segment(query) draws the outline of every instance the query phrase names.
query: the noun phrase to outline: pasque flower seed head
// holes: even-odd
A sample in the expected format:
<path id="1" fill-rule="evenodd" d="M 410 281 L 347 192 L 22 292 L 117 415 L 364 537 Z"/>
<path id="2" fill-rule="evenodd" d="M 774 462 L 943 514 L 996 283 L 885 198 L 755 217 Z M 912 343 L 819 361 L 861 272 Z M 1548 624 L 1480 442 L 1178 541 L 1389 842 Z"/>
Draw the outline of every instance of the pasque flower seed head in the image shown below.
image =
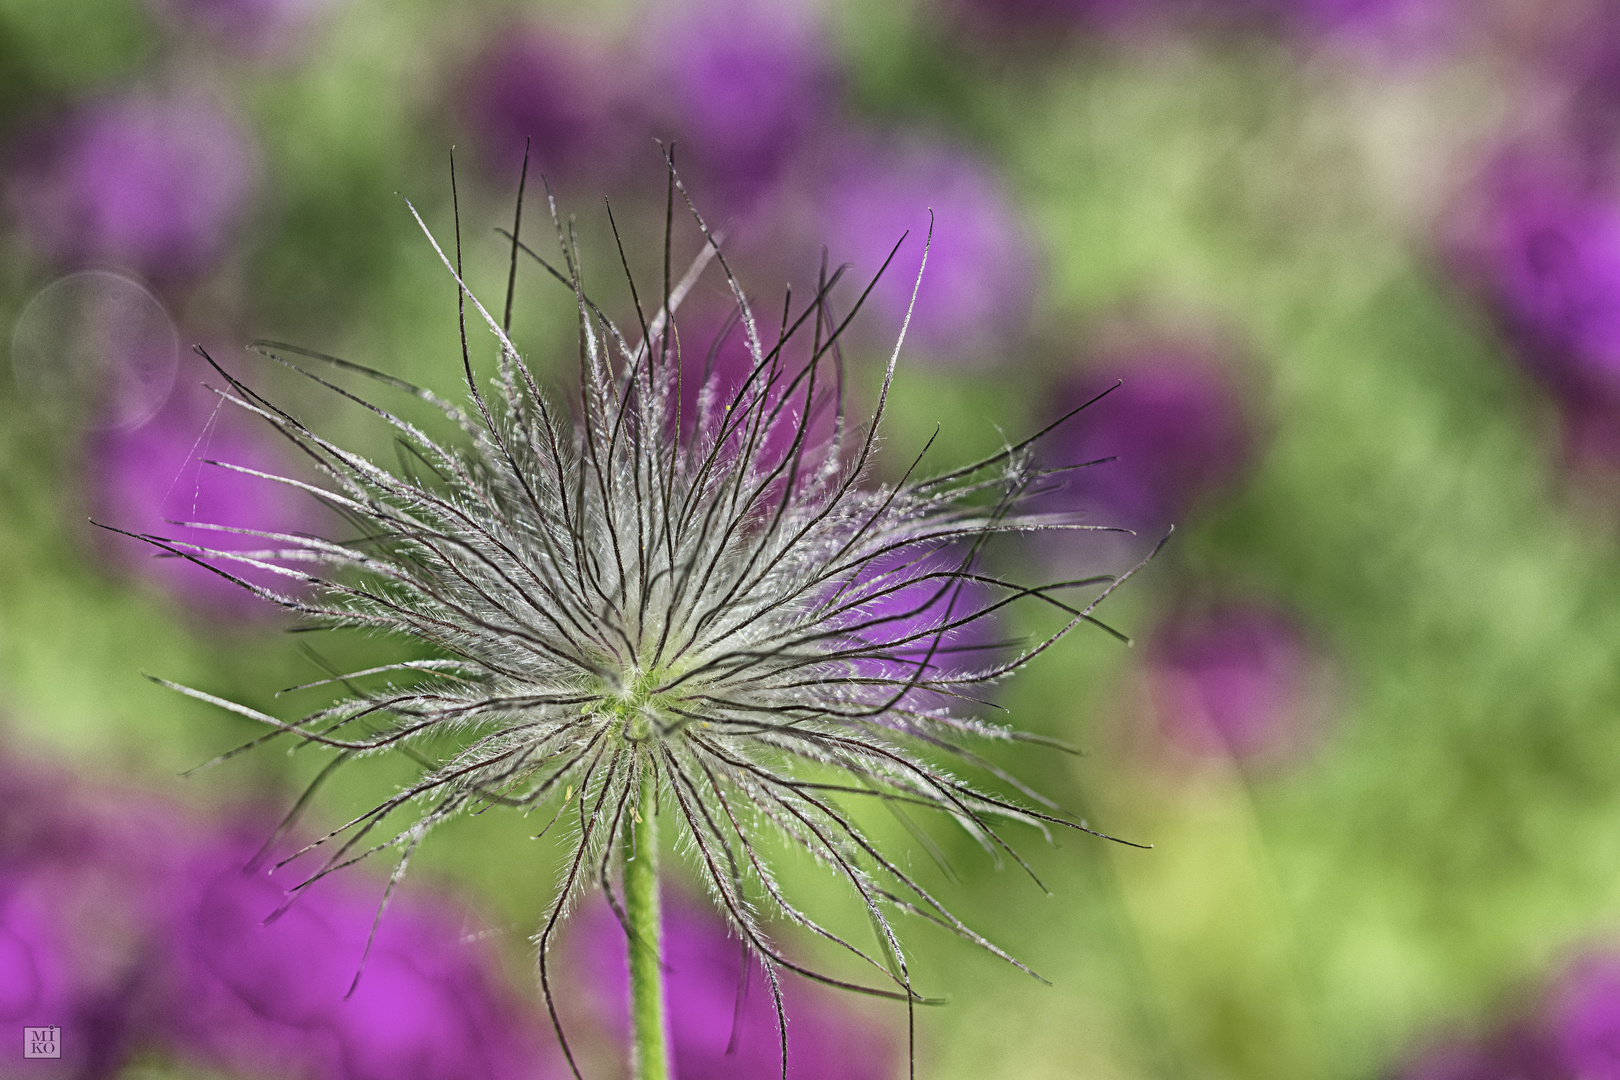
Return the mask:
<path id="1" fill-rule="evenodd" d="M 418 844 L 441 821 L 490 804 L 551 812 L 575 831 L 560 886 L 537 938 L 542 984 L 551 997 L 547 955 L 561 914 L 593 879 L 618 909 L 612 868 L 651 785 L 722 912 L 765 967 L 775 1001 L 779 969 L 916 1003 L 893 914 L 914 914 L 1012 960 L 961 922 L 861 829 L 841 803 L 863 798 L 945 814 L 994 855 L 1021 860 L 997 830 L 1006 821 L 1087 829 L 1006 776 L 1037 809 L 959 780 L 942 761 L 991 769 L 968 744 L 1033 737 L 987 723 L 960 706 L 1082 624 L 1123 577 L 1020 586 L 980 567 L 985 545 L 1005 533 L 1093 526 L 1020 511 L 1020 502 L 1049 473 L 1033 465 L 1034 436 L 969 466 L 924 476 L 921 455 L 896 483 L 874 482 L 871 464 L 901 345 L 890 355 L 872 416 L 857 426 L 843 416 L 840 334 L 856 310 L 836 317 L 829 296 L 841 274 L 825 274 L 808 302 L 786 301 L 778 325 L 767 331 L 695 208 L 706 247 L 682 280 L 671 281 L 667 227 L 661 303 L 649 316 L 630 277 L 638 325 L 625 335 L 582 287 L 575 238 L 551 205 L 565 269 L 546 268 L 574 291 L 579 329 L 579 398 L 567 407 L 545 391 L 510 341 L 511 286 L 503 319 L 488 312 L 461 280 L 459 227 L 454 260 L 433 244 L 459 288 L 468 410 L 388 376 L 370 373 L 443 409 L 462 431 L 461 445 L 445 445 L 383 408 L 368 404 L 420 461 L 420 470 L 394 473 L 331 442 L 218 366 L 224 399 L 261 417 L 316 462 L 325 484 L 276 478 L 313 493 L 357 527 L 349 541 L 260 532 L 271 550 L 247 554 L 143 536 L 168 552 L 217 566 L 246 565 L 279 574 L 295 586 L 279 591 L 243 579 L 242 586 L 317 623 L 417 638 L 441 655 L 340 676 L 350 697 L 287 721 L 195 689 L 174 687 L 268 725 L 263 741 L 288 736 L 331 748 L 338 760 L 386 751 L 421 763 L 421 778 L 311 846 L 331 850 L 311 881 L 374 851 L 397 852 L 396 883 Z M 695 282 L 717 262 L 754 362 L 742 384 L 705 377 L 694 417 L 682 417 L 683 356 L 707 345 L 681 340 L 674 313 Z M 865 948 L 830 932 L 788 896 L 755 839 L 771 831 L 836 870 L 871 916 L 877 944 Z M 1061 625 L 1008 658 L 972 660 L 949 650 L 977 624 L 1020 600 L 1060 611 Z M 784 956 L 761 929 L 768 912 L 837 943 L 873 969 L 875 986 L 821 975 Z M 469 303 L 499 346 L 498 377 L 481 390 L 465 343 Z M 289 365 L 318 353 L 260 342 L 258 350 Z M 1061 597 L 1086 585 L 1097 594 L 1081 607 Z M 670 209 L 684 188 L 670 165 Z M 513 267 L 524 245 L 512 230 Z"/>

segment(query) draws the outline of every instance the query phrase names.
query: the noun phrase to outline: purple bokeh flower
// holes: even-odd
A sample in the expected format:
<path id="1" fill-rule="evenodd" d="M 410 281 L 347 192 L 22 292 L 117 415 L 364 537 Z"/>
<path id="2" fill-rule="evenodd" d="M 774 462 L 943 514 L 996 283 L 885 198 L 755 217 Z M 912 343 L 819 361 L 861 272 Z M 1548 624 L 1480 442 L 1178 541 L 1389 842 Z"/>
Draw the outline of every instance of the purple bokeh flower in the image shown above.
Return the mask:
<path id="1" fill-rule="evenodd" d="M 1043 499 L 1046 509 L 1084 512 L 1088 521 L 1132 529 L 1153 539 L 1213 495 L 1232 484 L 1252 458 L 1253 442 L 1236 385 L 1206 346 L 1188 342 L 1166 342 L 1108 356 L 1057 390 L 1054 411 L 1073 409 L 1108 389 L 1117 379 L 1121 384 L 1052 433 L 1044 455 L 1056 465 L 1115 459 L 1055 477 L 1052 492 Z"/>
<path id="2" fill-rule="evenodd" d="M 1320 737 L 1320 665 L 1307 638 L 1293 618 L 1275 608 L 1244 604 L 1219 607 L 1195 615 L 1179 614 L 1160 627 L 1149 650 L 1149 683 L 1161 735 L 1177 748 L 1200 757 L 1226 757 L 1245 762 L 1265 762 L 1296 758 Z"/>
<path id="3" fill-rule="evenodd" d="M 882 659 L 855 657 L 851 663 L 857 676 L 906 682 L 915 678 L 939 678 L 987 671 L 996 665 L 998 640 L 995 591 L 987 583 L 955 577 L 962 573 L 985 575 L 984 569 L 964 561 L 961 552 L 946 547 L 920 555 L 914 553 L 869 564 L 832 602 L 840 609 L 851 609 L 834 620 L 885 655 Z M 949 703 L 939 692 L 907 689 L 907 706 L 915 708 L 937 707 Z M 963 693 L 971 698 L 985 692 L 983 686 L 964 686 Z"/>
<path id="4" fill-rule="evenodd" d="M 1561 1066 L 1555 1051 L 1537 1031 L 1529 1027 L 1513 1025 L 1493 1033 L 1485 1040 L 1456 1037 L 1435 1042 L 1414 1055 L 1396 1074 L 1399 1080 L 1573 1080 L 1575 1074 L 1567 1074 Z M 1587 1074 L 1582 1073 L 1579 1080 L 1587 1080 Z"/>
<path id="5" fill-rule="evenodd" d="M 1279 13 L 1293 22 L 1301 31 L 1323 38 L 1335 38 L 1377 46 L 1391 52 L 1422 52 L 1444 44 L 1455 34 L 1461 13 L 1453 0 L 1269 0 Z"/>
<path id="6" fill-rule="evenodd" d="M 359 988 L 347 999 L 384 886 L 350 876 L 326 880 L 309 889 L 279 918 L 265 924 L 300 878 L 297 870 L 245 869 L 271 828 L 257 816 L 220 815 L 227 824 L 205 824 L 161 800 L 98 791 L 3 760 L 0 781 L 7 814 L 0 818 L 0 1022 L 62 1028 L 63 1063 L 83 1079 L 117 1075 L 136 1053 L 246 1076 L 294 1076 L 315 1080 L 539 1080 L 559 1074 L 536 1010 L 507 989 L 493 956 L 466 937 L 467 912 L 421 894 L 396 897 L 380 927 Z"/>
<path id="7" fill-rule="evenodd" d="M 78 1078 L 110 1077 L 120 1072 L 130 1052 L 144 1043 L 156 1018 L 151 997 L 156 981 L 154 927 L 160 922 L 177 833 L 177 815 L 153 801 L 108 792 L 88 800 L 75 790 L 72 779 L 0 760 L 0 799 L 5 807 L 0 826 L 0 1020 L 12 1028 L 54 1026 L 61 1029 L 62 1065 Z"/>
<path id="8" fill-rule="evenodd" d="M 1454 229 L 1453 252 L 1458 268 L 1490 306 L 1517 359 L 1552 395 L 1564 414 L 1569 450 L 1576 460 L 1620 462 L 1620 198 L 1583 177 L 1578 165 L 1558 157 L 1533 157 L 1523 152 L 1504 155 L 1484 171 L 1473 202 Z"/>
<path id="9" fill-rule="evenodd" d="M 910 233 L 868 301 L 886 335 L 898 333 L 907 313 L 933 210 L 933 237 L 907 340 L 909 355 L 943 363 L 1007 363 L 1032 306 L 1036 264 L 1021 220 L 990 166 L 967 152 L 941 144 L 919 144 L 890 148 L 868 142 L 849 146 L 839 155 L 814 200 L 817 236 L 824 238 L 834 263 L 852 262 L 852 295 L 874 276 L 903 234 Z"/>
<path id="10" fill-rule="evenodd" d="M 58 263 L 105 262 L 128 268 L 152 280 L 174 283 L 193 282 L 218 264 L 245 215 L 255 182 L 255 150 L 246 132 L 220 108 L 197 97 L 126 95 L 85 104 L 49 128 L 37 127 L 10 148 L 5 204 L 23 236 L 42 254 Z"/>
<path id="11" fill-rule="evenodd" d="M 611 182 L 625 162 L 632 134 L 643 129 L 626 86 L 624 64 L 615 65 L 594 43 L 578 40 L 532 26 L 520 24 L 500 27 L 465 67 L 458 92 L 460 116 L 485 162 L 514 183 L 528 145 L 531 172 L 555 183 L 587 180 L 600 184 Z"/>
<path id="12" fill-rule="evenodd" d="M 1402 18 L 1406 13 L 1423 6 L 1434 6 L 1438 0 L 1283 0 L 1286 6 L 1292 8 L 1309 21 L 1324 28 L 1367 29 L 1379 28 Z"/>
<path id="13" fill-rule="evenodd" d="M 1400 1080 L 1620 1080 L 1620 952 L 1611 946 L 1586 949 L 1563 966 L 1548 983 L 1532 1016 L 1508 1021 L 1483 1037 L 1439 1039 L 1412 1058 L 1397 1074 Z"/>
<path id="14" fill-rule="evenodd" d="M 1554 138 L 1600 173 L 1612 175 L 1620 159 L 1620 10 L 1610 3 L 1591 6 L 1574 24 L 1545 46 L 1534 58 L 1529 88 L 1533 96 L 1534 126 L 1540 134 Z"/>
<path id="15" fill-rule="evenodd" d="M 712 912 L 666 889 L 663 907 L 666 989 L 676 1075 L 683 1080 L 747 1080 L 780 1075 L 780 1037 L 769 982 L 757 958 L 745 964 L 741 943 Z M 869 1005 L 856 1010 L 790 975 L 781 988 L 788 1021 L 788 1075 L 791 1080 L 888 1080 L 898 1065 L 894 1043 L 871 1018 Z M 625 933 L 609 908 L 599 902 L 576 914 L 571 952 L 577 971 L 591 973 L 584 981 L 593 1010 L 619 1037 L 628 1037 L 628 980 Z"/>
<path id="16" fill-rule="evenodd" d="M 1399 1080 L 1507 1080 L 1498 1064 L 1486 1048 L 1474 1042 L 1462 1039 L 1455 1039 L 1432 1045 L 1416 1053 L 1397 1073 Z"/>
<path id="17" fill-rule="evenodd" d="M 95 882 L 82 874 L 42 871 L 22 880 L 0 871 L 0 1021 L 20 1035 L 22 1028 L 55 1026 L 72 1035 L 62 1041 L 62 1053 L 76 1077 L 111 1077 L 119 1071 L 131 1042 L 136 993 L 131 985 L 140 977 L 138 942 L 126 939 L 100 922 L 109 913 L 116 913 L 127 897 L 123 889 L 89 890 Z"/>
<path id="18" fill-rule="evenodd" d="M 500 986 L 492 956 L 464 937 L 460 916 L 449 906 L 397 898 L 379 925 L 359 983 L 354 985 L 381 893 L 353 879 L 328 879 L 307 890 L 277 918 L 300 874 L 243 870 L 264 834 L 250 828 L 198 847 L 176 883 L 170 943 L 178 1054 L 185 1060 L 248 1075 L 271 1067 L 278 1074 L 337 1080 L 491 1080 L 551 1074 L 536 1038 L 542 1023 Z"/>
<path id="19" fill-rule="evenodd" d="M 701 0 L 697 3 L 663 5 L 648 21 L 641 48 L 650 77 L 644 85 L 657 95 L 648 108 L 684 148 L 684 168 L 707 204 L 729 212 L 743 211 L 777 181 L 787 163 L 806 142 L 833 105 L 837 69 L 816 6 L 803 0 Z"/>
<path id="20" fill-rule="evenodd" d="M 194 27 L 236 52 L 266 58 L 286 55 L 302 42 L 313 23 L 322 15 L 337 5 L 338 0 L 147 0 L 158 15 L 178 27 Z"/>
<path id="21" fill-rule="evenodd" d="M 1077 27 L 1104 31 L 1169 21 L 1186 20 L 1257 25 L 1293 35 L 1312 43 L 1340 42 L 1369 48 L 1386 55 L 1427 55 L 1450 43 L 1466 25 L 1456 0 L 955 0 L 974 23 L 1039 29 Z"/>
<path id="22" fill-rule="evenodd" d="M 1049 29 L 1083 28 L 1088 29 L 1111 29 L 1166 10 L 1166 0 L 954 0 L 954 4 L 969 20 L 969 26 L 992 26 L 996 28 Z"/>
<path id="23" fill-rule="evenodd" d="M 1620 1080 L 1620 954 L 1610 950 L 1594 950 L 1574 959 L 1553 982 L 1544 1005 L 1544 1024 L 1555 1046 L 1563 1068 L 1562 1075 L 1588 1080 Z"/>
<path id="24" fill-rule="evenodd" d="M 1166 5 L 1218 17 L 1256 18 L 1277 23 L 1317 39 L 1339 38 L 1389 46 L 1398 50 L 1442 44 L 1455 30 L 1461 13 L 1454 0 L 1167 0 Z"/>
<path id="25" fill-rule="evenodd" d="M 168 402 L 152 419 L 135 429 L 94 432 L 87 445 L 87 487 L 95 521 L 120 529 L 219 550 L 254 551 L 277 547 L 276 542 L 244 534 L 173 524 L 183 522 L 276 532 L 308 531 L 322 521 L 317 503 L 291 486 L 223 467 L 227 465 L 286 476 L 290 460 L 274 432 L 235 406 L 224 403 L 200 385 L 183 378 Z M 195 610 L 225 619 L 263 617 L 276 611 L 233 582 L 189 561 L 119 537 L 103 546 L 110 555 L 158 583 Z M 284 594 L 293 587 L 287 577 L 224 559 L 214 559 L 219 569 Z"/>
<path id="26" fill-rule="evenodd" d="M 766 472 L 782 464 L 799 443 L 797 486 L 813 483 L 827 461 L 838 432 L 837 396 L 840 379 L 830 356 L 824 355 L 809 374 L 814 330 L 807 324 L 773 358 L 765 355 L 763 367 L 756 363 L 742 321 L 711 308 L 689 308 L 678 318 L 671 348 L 680 359 L 679 428 L 682 440 L 689 440 L 700 454 L 715 440 L 723 437 L 729 453 L 739 453 L 747 442 L 757 442 L 758 466 Z M 768 405 L 759 412 L 761 431 L 737 421 L 755 415 L 743 405 L 759 395 Z M 763 322 L 757 326 L 763 354 L 776 348 L 776 332 Z M 773 497 L 762 499 L 762 505 L 772 507 L 782 488 L 775 484 Z M 792 463 L 788 461 L 779 480 L 784 483 Z"/>

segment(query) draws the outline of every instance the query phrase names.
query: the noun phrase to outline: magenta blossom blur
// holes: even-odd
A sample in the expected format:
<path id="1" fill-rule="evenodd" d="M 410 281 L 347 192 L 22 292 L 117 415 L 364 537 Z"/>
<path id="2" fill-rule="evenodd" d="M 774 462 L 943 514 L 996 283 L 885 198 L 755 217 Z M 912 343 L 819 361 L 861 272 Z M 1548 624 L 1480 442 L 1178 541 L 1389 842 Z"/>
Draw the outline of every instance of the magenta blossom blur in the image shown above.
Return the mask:
<path id="1" fill-rule="evenodd" d="M 1114 459 L 1055 478 L 1044 503 L 1052 509 L 1079 510 L 1153 538 L 1236 480 L 1252 458 L 1253 443 L 1236 386 L 1208 347 L 1192 342 L 1165 342 L 1107 356 L 1058 389 L 1052 411 L 1069 411 L 1120 381 L 1119 386 L 1055 432 L 1047 452 L 1054 464 Z"/>
<path id="2" fill-rule="evenodd" d="M 973 26 L 989 24 L 994 26 L 1035 30 L 1074 28 L 1105 28 L 1126 24 L 1142 16 L 1166 10 L 1166 0 L 954 0 L 954 6 L 962 10 Z"/>
<path id="3" fill-rule="evenodd" d="M 1573 961 L 1554 982 L 1548 994 L 1544 1009 L 1544 1025 L 1555 1046 L 1562 1067 L 1561 1076 L 1577 1077 L 1581 1080 L 1617 1080 L 1620 1076 L 1620 953 L 1612 950 L 1593 950 Z"/>
<path id="4" fill-rule="evenodd" d="M 0 800 L 6 808 L 0 824 L 0 1022 L 19 1034 L 24 1026 L 61 1028 L 62 1068 L 86 1079 L 117 1075 L 152 1019 L 148 1005 L 155 974 L 149 963 L 170 845 L 152 838 L 169 835 L 167 816 L 133 800 L 106 798 L 92 808 L 66 796 L 72 780 L 0 760 Z"/>
<path id="5" fill-rule="evenodd" d="M 254 815 L 224 826 L 206 825 L 161 800 L 98 791 L 3 760 L 0 764 L 0 793 L 8 810 L 0 824 L 0 1020 L 10 1026 L 58 1026 L 67 1074 L 88 1080 L 119 1075 L 137 1053 L 244 1076 L 297 1076 L 305 1080 L 541 1080 L 557 1074 L 535 1010 L 508 990 L 489 951 L 467 941 L 468 912 L 425 896 L 396 897 L 380 927 L 357 991 L 345 1000 L 359 966 L 384 885 L 347 878 L 319 883 L 269 923 L 301 878 L 296 869 L 247 868 L 272 826 Z"/>
<path id="6" fill-rule="evenodd" d="M 247 551 L 264 549 L 264 539 L 211 528 L 177 527 L 171 522 L 191 522 L 245 529 L 254 528 L 293 532 L 306 531 L 324 520 L 316 501 L 292 487 L 239 471 L 243 468 L 280 475 L 288 466 L 283 445 L 238 409 L 218 407 L 218 398 L 196 382 L 194 369 L 182 376 L 168 404 L 137 429 L 93 432 L 86 448 L 87 485 L 94 521 L 126 532 L 157 534 L 200 547 Z M 168 553 L 115 540 L 103 546 L 108 554 L 155 582 L 197 611 L 232 620 L 269 614 L 248 591 L 204 567 Z M 216 559 L 218 565 L 251 581 L 285 586 L 284 580 L 269 572 Z"/>
<path id="7" fill-rule="evenodd" d="M 811 378 L 807 373 L 811 339 L 788 342 L 777 358 L 757 364 L 748 346 L 746 333 L 735 315 L 695 308 L 686 317 L 684 329 L 679 328 L 669 347 L 679 350 L 682 376 L 679 399 L 679 434 L 689 440 L 701 425 L 705 437 L 718 432 L 733 409 L 757 393 L 769 404 L 761 411 L 759 429 L 741 428 L 729 440 L 732 452 L 743 452 L 747 443 L 772 468 L 787 460 L 798 440 L 806 460 L 822 459 L 838 432 L 838 381 L 829 364 Z M 800 480 L 809 481 L 811 470 L 801 470 Z"/>
<path id="8" fill-rule="evenodd" d="M 76 1077 L 111 1077 L 120 1070 L 132 1040 L 137 1001 L 136 984 L 144 973 L 139 965 L 141 940 L 104 928 L 100 920 L 129 898 L 123 883 L 66 870 L 17 878 L 0 871 L 0 1021 L 20 1035 L 22 1027 L 55 1026 L 72 1035 L 62 1040 L 63 1053 Z"/>
<path id="9" fill-rule="evenodd" d="M 923 362 L 978 364 L 1011 363 L 1010 343 L 1016 341 L 1031 310 L 1036 263 L 1023 223 L 990 165 L 968 152 L 950 145 L 914 143 L 893 149 L 871 142 L 849 146 L 836 162 L 819 195 L 816 235 L 824 238 L 834 263 L 851 262 L 853 278 L 862 289 L 906 231 L 910 233 L 868 302 L 881 319 L 881 333 L 893 337 L 906 316 L 933 213 L 932 244 L 906 341 Z"/>
<path id="10" fill-rule="evenodd" d="M 244 869 L 265 833 L 249 828 L 198 846 L 176 886 L 171 931 L 177 1053 L 184 1059 L 248 1076 L 263 1070 L 321 1080 L 531 1080 L 551 1074 L 536 1038 L 544 1023 L 500 985 L 497 966 L 484 947 L 464 940 L 465 916 L 447 905 L 395 899 L 380 925 L 362 973 L 361 962 L 381 894 L 380 886 L 348 878 L 319 882 L 287 906 L 288 890 L 302 879 L 293 867 L 274 873 Z"/>
<path id="11" fill-rule="evenodd" d="M 780 1035 L 769 983 L 757 958 L 745 957 L 741 942 L 712 911 L 687 901 L 679 893 L 666 893 L 663 915 L 667 997 L 676 1076 L 683 1080 L 753 1080 L 780 1075 Z M 788 1080 L 888 1080 L 901 1064 L 895 1046 L 872 1016 L 870 998 L 841 1000 L 822 988 L 788 977 L 782 986 L 788 1026 Z M 568 955 L 583 978 L 591 1006 L 600 1019 L 620 1037 L 629 1037 L 626 935 L 608 905 L 598 902 L 581 911 L 570 931 L 574 939 Z"/>
<path id="12" fill-rule="evenodd" d="M 657 94 L 649 108 L 669 130 L 660 133 L 684 144 L 685 173 L 706 199 L 727 211 L 742 211 L 779 178 L 786 164 L 832 107 L 837 70 L 815 5 L 807 0 L 700 0 L 692 3 L 667 3 L 649 19 L 642 46 L 645 67 L 652 75 L 645 84 Z"/>
<path id="13" fill-rule="evenodd" d="M 1396 47 L 1403 46 L 1419 47 L 1442 42 L 1462 14 L 1454 0 L 1271 0 L 1274 4 L 1306 31 L 1380 42 Z"/>
<path id="14" fill-rule="evenodd" d="M 11 176 L 5 192 L 6 206 L 26 240 L 43 255 L 60 264 L 95 262 L 114 264 L 159 282 L 186 283 L 203 276 L 220 261 L 243 221 L 255 183 L 255 150 L 247 133 L 219 107 L 199 97 L 129 95 L 90 102 L 46 127 L 27 132 L 9 150 Z"/>
<path id="15" fill-rule="evenodd" d="M 149 4 L 159 15 L 177 26 L 198 29 L 234 51 L 255 56 L 274 57 L 288 53 L 302 41 L 311 25 L 320 15 L 337 6 L 338 0 L 149 0 Z"/>
<path id="16" fill-rule="evenodd" d="M 1550 118 L 1539 126 L 1551 127 L 1598 170 L 1611 174 L 1620 160 L 1620 74 L 1620 10 L 1609 4 L 1593 5 L 1585 18 L 1577 21 L 1571 32 L 1550 49 L 1535 73 L 1538 88 L 1549 94 L 1555 103 Z"/>
<path id="17" fill-rule="evenodd" d="M 1374 40 L 1397 46 L 1434 43 L 1444 38 L 1461 16 L 1455 0 L 1163 0 L 1161 7 L 1194 11 L 1220 17 L 1256 18 L 1289 26 L 1300 32 L 1324 37 L 1343 36 Z"/>
<path id="18" fill-rule="evenodd" d="M 1514 1018 L 1481 1037 L 1439 1040 L 1413 1056 L 1398 1073 L 1399 1080 L 1620 1080 L 1620 952 L 1611 946 L 1590 948 L 1577 955 L 1552 977 L 1533 1014 Z"/>
<path id="19" fill-rule="evenodd" d="M 624 65 L 614 65 L 595 44 L 538 27 L 519 24 L 499 27 L 465 67 L 458 92 L 460 117 L 485 163 L 502 172 L 501 182 L 514 181 L 528 147 L 532 170 L 554 183 L 588 179 L 601 183 L 610 182 L 624 156 L 630 134 L 641 129 L 624 89 Z"/>
<path id="20" fill-rule="evenodd" d="M 1398 1073 L 1399 1080 L 1509 1080 L 1487 1049 L 1469 1040 L 1456 1039 L 1430 1046 L 1416 1054 Z"/>
<path id="21" fill-rule="evenodd" d="M 1562 1068 L 1556 1054 L 1539 1032 L 1530 1027 L 1510 1026 L 1483 1039 L 1453 1038 L 1435 1043 L 1413 1056 L 1397 1074 L 1398 1080 L 1598 1080 L 1604 1074 L 1568 1073 Z"/>
<path id="22" fill-rule="evenodd" d="M 962 571 L 988 576 L 989 572 L 965 559 L 962 552 L 949 548 L 937 548 L 929 553 L 878 561 L 856 580 L 864 599 L 839 620 L 852 637 L 884 652 L 883 659 L 865 659 L 855 662 L 856 674 L 901 681 L 913 677 L 938 679 L 993 669 L 998 659 L 995 611 L 998 599 L 991 585 L 957 576 Z M 949 703 L 943 692 L 914 689 L 907 694 L 914 707 L 936 707 Z M 984 687 L 963 688 L 968 697 L 983 695 Z"/>
<path id="23" fill-rule="evenodd" d="M 1293 758 L 1319 741 L 1320 664 L 1295 619 L 1275 608 L 1248 604 L 1223 606 L 1195 614 L 1174 614 L 1156 633 L 1148 656 L 1150 685 L 1161 734 L 1173 745 L 1193 755 L 1262 762 Z"/>
<path id="24" fill-rule="evenodd" d="M 1471 214 L 1458 228 L 1454 246 L 1459 266 L 1491 308 L 1518 360 L 1561 406 L 1574 459 L 1620 463 L 1620 196 L 1594 185 L 1565 160 L 1506 155 L 1484 172 Z"/>

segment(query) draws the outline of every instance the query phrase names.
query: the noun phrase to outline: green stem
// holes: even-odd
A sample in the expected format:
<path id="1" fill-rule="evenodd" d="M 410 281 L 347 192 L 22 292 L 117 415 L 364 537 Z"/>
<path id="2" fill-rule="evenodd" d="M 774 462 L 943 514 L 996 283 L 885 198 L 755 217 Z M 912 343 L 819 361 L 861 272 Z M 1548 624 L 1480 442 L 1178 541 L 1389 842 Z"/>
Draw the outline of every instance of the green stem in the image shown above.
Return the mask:
<path id="1" fill-rule="evenodd" d="M 642 782 L 637 807 L 623 853 L 625 908 L 632 940 L 628 943 L 630 996 L 633 1047 L 632 1074 L 637 1080 L 670 1080 L 667 1019 L 662 960 L 660 908 L 658 886 L 658 845 L 656 811 L 656 784 L 649 774 Z"/>

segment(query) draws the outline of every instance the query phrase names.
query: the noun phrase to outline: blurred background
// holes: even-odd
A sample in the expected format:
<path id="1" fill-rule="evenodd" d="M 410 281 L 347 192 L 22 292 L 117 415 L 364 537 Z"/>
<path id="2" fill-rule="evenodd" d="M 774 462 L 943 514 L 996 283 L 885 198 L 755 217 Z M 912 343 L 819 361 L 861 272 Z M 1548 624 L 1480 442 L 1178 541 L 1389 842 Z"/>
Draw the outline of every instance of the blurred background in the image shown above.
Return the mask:
<path id="1" fill-rule="evenodd" d="M 180 776 L 259 733 L 252 721 L 163 690 L 149 673 L 284 716 L 311 706 L 280 690 L 401 656 L 403 646 L 357 635 L 305 634 L 222 578 L 90 523 L 251 549 L 254 539 L 165 522 L 319 531 L 334 527 L 310 498 L 209 461 L 310 477 L 263 423 L 220 404 L 193 343 L 340 444 L 395 462 L 375 418 L 243 349 L 257 337 L 295 342 L 458 396 L 456 291 L 403 201 L 448 241 L 452 146 L 470 285 L 493 306 L 506 290 L 506 242 L 525 147 L 579 227 L 587 283 L 618 318 L 632 312 L 602 203 L 609 198 L 645 297 L 660 274 L 666 173 L 654 139 L 674 142 L 684 181 L 763 311 L 813 289 L 821 260 L 854 266 L 843 306 L 911 229 L 847 339 L 851 407 L 870 410 L 933 216 L 933 246 L 895 384 L 879 476 L 897 477 L 936 429 L 935 465 L 972 461 L 1121 383 L 1043 444 L 1052 464 L 1116 458 L 1065 477 L 1042 501 L 1133 533 L 1010 545 L 994 557 L 1028 580 L 1121 571 L 1176 525 L 1165 552 L 1100 611 L 1135 643 L 1079 632 L 995 692 L 995 718 L 1083 749 L 996 748 L 993 760 L 1104 831 L 1155 846 L 1145 852 L 1086 837 L 1016 837 L 1051 895 L 941 825 L 928 845 L 872 819 L 963 919 L 1051 980 L 1048 986 L 924 923 L 909 928 L 919 987 L 950 1002 L 918 1013 L 917 1075 L 936 1078 L 1563 1080 L 1620 1077 L 1620 180 L 1620 11 L 1600 0 L 663 0 L 599 4 L 352 0 L 0 0 L 0 902 L 0 1075 L 84 1077 L 564 1077 L 535 981 L 532 940 L 553 896 L 562 848 L 519 816 L 490 814 L 448 826 L 423 846 L 381 925 L 363 981 L 345 1003 L 388 871 L 370 862 L 328 880 L 266 928 L 297 867 L 244 877 L 389 795 L 407 775 L 396 761 L 355 762 L 278 841 L 275 826 L 331 759 L 267 748 Z M 770 998 L 675 861 L 669 914 L 678 1068 L 686 1079 L 777 1075 Z M 795 1080 L 904 1076 L 905 1010 L 788 984 Z M 622 942 L 610 916 L 587 904 L 566 926 L 552 972 L 586 1075 L 623 1076 Z M 575 372 L 572 297 L 531 262 L 518 268 L 515 340 L 564 389 Z M 730 314 L 724 282 L 707 276 L 682 315 L 712 337 Z M 786 882 L 838 911 L 838 884 L 814 866 L 786 863 Z M 23 1027 L 59 1027 L 60 1059 L 23 1060 Z M 549 257 L 552 231 L 532 174 L 524 233 Z M 676 272 L 700 247 L 677 210 Z M 816 944 L 782 927 L 785 950 L 824 961 Z"/>

